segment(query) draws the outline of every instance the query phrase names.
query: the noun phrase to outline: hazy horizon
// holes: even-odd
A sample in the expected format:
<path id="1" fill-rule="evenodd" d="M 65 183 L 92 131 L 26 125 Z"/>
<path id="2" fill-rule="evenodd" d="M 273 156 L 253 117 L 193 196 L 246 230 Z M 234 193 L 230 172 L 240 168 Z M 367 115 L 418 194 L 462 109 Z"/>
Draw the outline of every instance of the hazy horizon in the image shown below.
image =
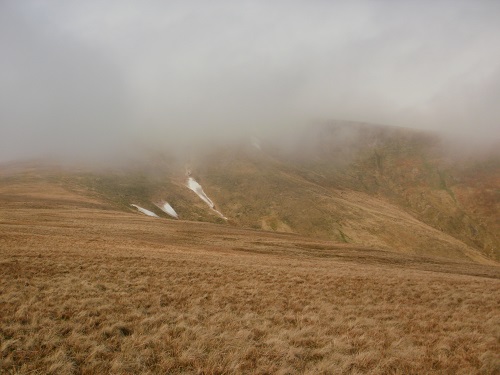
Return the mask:
<path id="1" fill-rule="evenodd" d="M 75 2 L 6 0 L 0 3 L 0 161 L 50 154 L 62 157 L 103 156 L 126 152 L 134 144 L 179 147 L 202 140 L 225 139 L 247 135 L 265 136 L 292 132 L 311 123 L 337 119 L 439 131 L 480 142 L 499 140 L 500 134 L 500 51 L 498 47 L 500 3 L 489 1 L 360 1 L 356 2 L 296 1 L 245 1 L 183 2 L 95 1 Z"/>

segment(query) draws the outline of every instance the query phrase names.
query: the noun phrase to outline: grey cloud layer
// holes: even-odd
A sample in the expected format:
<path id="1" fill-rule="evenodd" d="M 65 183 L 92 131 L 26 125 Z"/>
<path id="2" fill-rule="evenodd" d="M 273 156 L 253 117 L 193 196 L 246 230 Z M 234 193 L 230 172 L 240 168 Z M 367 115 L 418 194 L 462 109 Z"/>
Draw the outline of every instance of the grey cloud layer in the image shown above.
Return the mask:
<path id="1" fill-rule="evenodd" d="M 492 1 L 371 1 L 361 2 L 297 1 L 195 1 L 173 2 L 107 1 L 66 2 L 52 1 L 3 1 L 0 5 L 0 160 L 49 152 L 64 154 L 114 153 L 134 142 L 176 144 L 205 138 L 292 131 L 297 126 L 319 119 L 343 119 L 444 130 L 485 138 L 498 137 L 500 111 L 500 51 L 498 47 L 500 4 Z"/>

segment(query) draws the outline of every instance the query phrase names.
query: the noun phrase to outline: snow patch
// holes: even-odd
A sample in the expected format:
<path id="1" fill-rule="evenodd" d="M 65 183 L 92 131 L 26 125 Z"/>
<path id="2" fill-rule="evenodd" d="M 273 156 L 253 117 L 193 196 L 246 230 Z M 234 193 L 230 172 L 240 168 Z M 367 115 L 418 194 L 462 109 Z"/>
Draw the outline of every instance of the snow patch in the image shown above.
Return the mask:
<path id="1" fill-rule="evenodd" d="M 179 218 L 178 215 L 171 205 L 167 202 L 162 202 L 160 203 L 154 204 L 164 212 L 168 214 L 168 215 L 177 219 Z"/>
<path id="2" fill-rule="evenodd" d="M 194 192 L 206 203 L 213 209 L 215 207 L 214 203 L 210 200 L 203 190 L 200 184 L 197 182 L 191 177 L 189 177 L 187 181 L 187 187 Z"/>
<path id="3" fill-rule="evenodd" d="M 226 217 L 219 211 L 214 208 L 211 208 L 212 210 L 222 218 L 225 220 L 228 220 L 228 218 Z"/>
<path id="4" fill-rule="evenodd" d="M 259 139 L 257 137 L 253 136 L 251 138 L 251 143 L 256 149 L 261 150 L 262 150 L 261 147 L 261 143 Z"/>
<path id="5" fill-rule="evenodd" d="M 148 216 L 154 217 L 158 217 L 156 218 L 160 217 L 153 212 L 136 205 L 135 204 L 131 204 L 131 206 L 135 207 L 139 211 L 144 214 Z"/>
<path id="6" fill-rule="evenodd" d="M 222 213 L 215 209 L 215 205 L 206 194 L 203 190 L 200 184 L 191 177 L 188 177 L 186 185 L 189 189 L 196 193 L 212 210 L 222 218 L 226 220 L 229 220 Z"/>

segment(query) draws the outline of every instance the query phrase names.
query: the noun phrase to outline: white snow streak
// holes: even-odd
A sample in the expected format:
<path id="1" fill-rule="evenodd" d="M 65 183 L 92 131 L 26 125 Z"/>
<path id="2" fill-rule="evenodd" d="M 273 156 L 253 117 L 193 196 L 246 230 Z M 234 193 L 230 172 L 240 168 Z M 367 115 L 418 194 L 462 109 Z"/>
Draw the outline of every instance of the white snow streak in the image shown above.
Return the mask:
<path id="1" fill-rule="evenodd" d="M 215 207 L 214 203 L 210 200 L 203 190 L 200 184 L 197 182 L 191 177 L 189 177 L 187 181 L 187 187 L 194 192 L 206 203 L 213 209 Z"/>
<path id="2" fill-rule="evenodd" d="M 228 220 L 228 218 L 226 217 L 219 211 L 214 208 L 211 209 L 216 213 L 222 218 L 226 220 Z"/>
<path id="3" fill-rule="evenodd" d="M 158 217 L 156 218 L 160 217 L 153 212 L 143 208 L 134 204 L 131 204 L 131 206 L 134 206 L 139 211 L 148 216 L 154 217 Z"/>
<path id="4" fill-rule="evenodd" d="M 261 146 L 261 142 L 260 141 L 257 137 L 253 136 L 251 138 L 251 143 L 256 149 L 261 150 L 262 150 Z"/>
<path id="5" fill-rule="evenodd" d="M 177 219 L 179 218 L 178 215 L 171 205 L 167 202 L 160 202 L 162 203 L 154 204 L 158 207 L 164 212 L 173 217 Z"/>
<path id="6" fill-rule="evenodd" d="M 194 192 L 216 213 L 221 217 L 226 220 L 227 220 L 227 216 L 226 218 L 222 213 L 215 209 L 215 205 L 208 197 L 203 190 L 200 184 L 193 179 L 192 177 L 188 177 L 187 182 L 187 187 Z"/>

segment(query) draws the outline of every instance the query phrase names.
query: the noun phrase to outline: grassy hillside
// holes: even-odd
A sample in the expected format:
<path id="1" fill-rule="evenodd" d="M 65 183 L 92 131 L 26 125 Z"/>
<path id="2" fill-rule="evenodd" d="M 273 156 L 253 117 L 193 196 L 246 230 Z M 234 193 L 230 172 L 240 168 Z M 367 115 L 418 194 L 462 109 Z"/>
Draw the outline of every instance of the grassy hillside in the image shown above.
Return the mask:
<path id="1" fill-rule="evenodd" d="M 2 178 L 35 178 L 56 183 L 63 187 L 109 203 L 111 207 L 127 212 L 138 212 L 129 204 L 137 204 L 163 217 L 169 218 L 153 204 L 166 199 L 183 220 L 201 221 L 269 231 L 294 233 L 337 242 L 354 244 L 403 253 L 484 262 L 500 259 L 500 190 L 500 155 L 491 155 L 487 158 L 458 159 L 451 158 L 435 135 L 398 128 L 358 124 L 335 124 L 311 128 L 299 137 L 295 147 L 291 142 L 288 146 L 262 141 L 260 150 L 247 139 L 236 145 L 223 145 L 191 154 L 189 161 L 158 153 L 124 166 L 105 169 L 73 168 L 20 168 Z M 222 218 L 186 187 L 186 173 L 188 169 L 227 220 Z"/>
<path id="2" fill-rule="evenodd" d="M 346 242 L 368 245 L 412 253 L 457 257 L 466 252 L 468 257 L 479 251 L 491 259 L 500 259 L 500 246 L 498 213 L 500 209 L 500 156 L 477 160 L 466 169 L 462 162 L 450 160 L 437 136 L 404 129 L 350 124 L 316 128 L 302 137 L 296 148 L 281 152 L 278 147 L 269 145 L 261 151 L 248 146 L 223 151 L 203 157 L 196 168 L 207 188 L 229 217 L 241 225 L 279 231 L 288 231 Z"/>
<path id="3" fill-rule="evenodd" d="M 378 374 L 393 373 L 497 373 L 500 368 L 498 333 L 500 277 L 499 267 L 476 264 L 466 260 L 450 260 L 384 251 L 293 234 L 236 228 L 228 225 L 150 218 L 137 213 L 107 197 L 104 187 L 94 193 L 62 181 L 60 172 L 50 179 L 32 170 L 22 175 L 2 176 L 0 187 L 0 372 L 22 374 L 38 373 L 71 374 L 133 373 L 208 374 L 233 373 Z M 354 202 L 356 197 L 345 197 L 345 202 Z M 135 191 L 124 189 L 131 196 Z"/>

